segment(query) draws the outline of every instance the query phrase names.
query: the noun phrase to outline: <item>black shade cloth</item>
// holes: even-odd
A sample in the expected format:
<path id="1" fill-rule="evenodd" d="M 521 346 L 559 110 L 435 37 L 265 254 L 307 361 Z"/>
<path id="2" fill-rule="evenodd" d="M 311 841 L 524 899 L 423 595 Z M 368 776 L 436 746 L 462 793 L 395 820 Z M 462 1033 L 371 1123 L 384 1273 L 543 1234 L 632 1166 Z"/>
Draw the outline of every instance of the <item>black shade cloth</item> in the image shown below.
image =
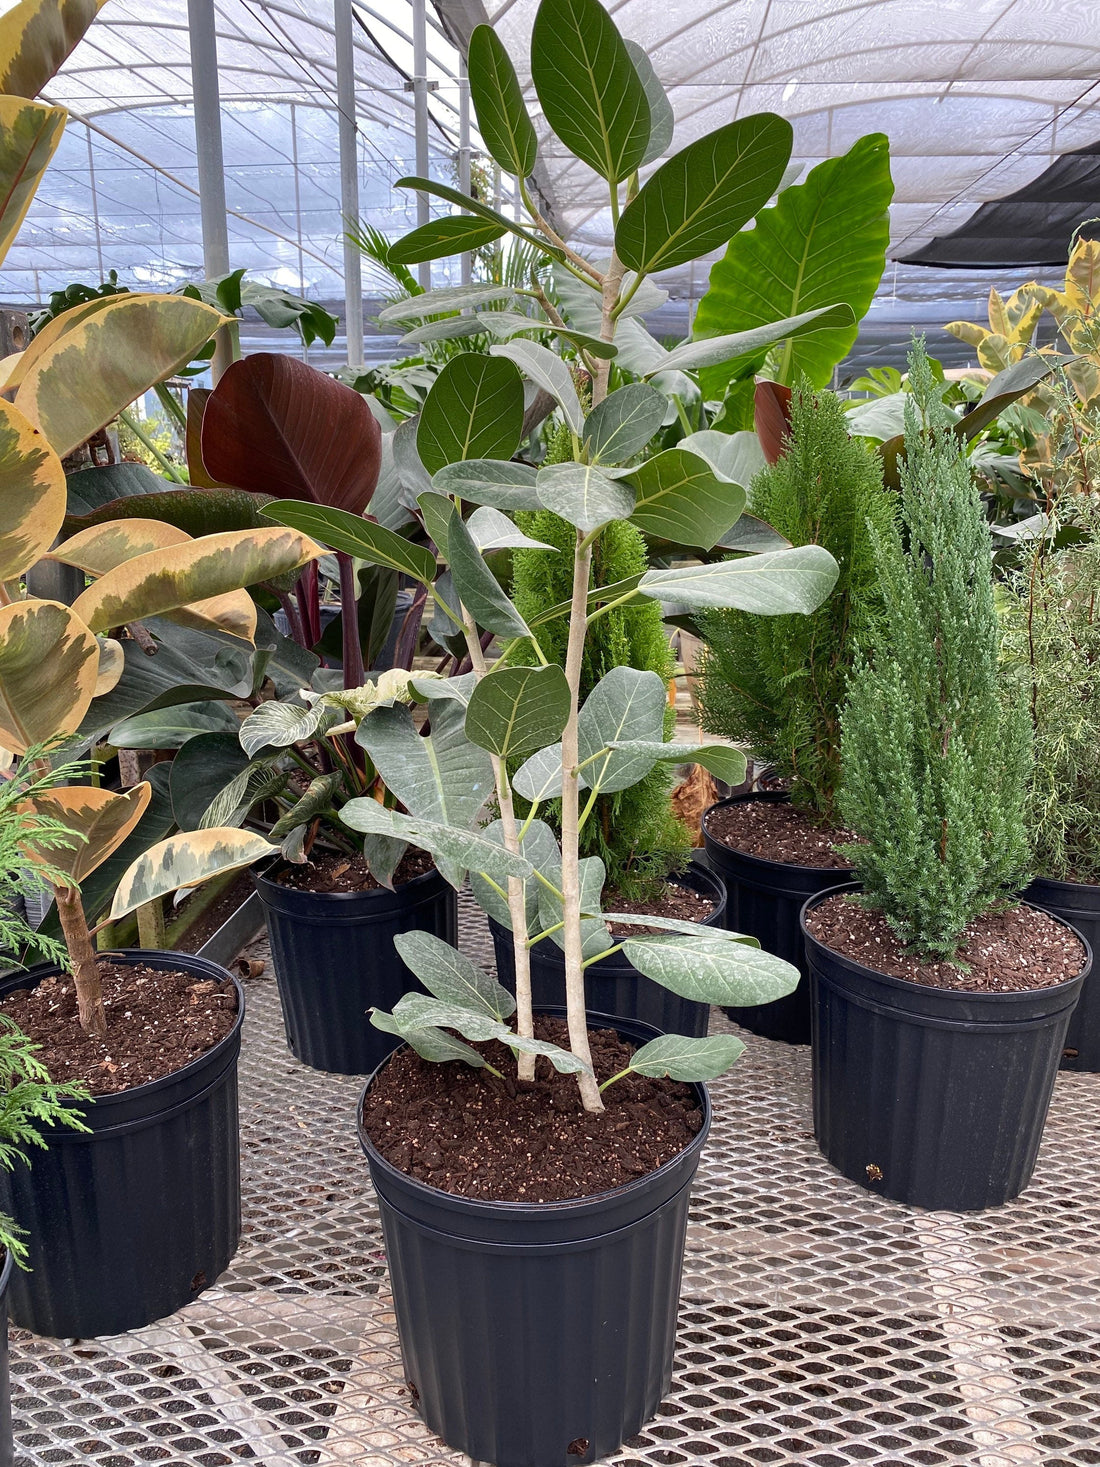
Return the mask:
<path id="1" fill-rule="evenodd" d="M 1100 238 L 1100 225 L 1094 217 L 1100 215 L 1100 140 L 1085 148 L 1064 154 L 1030 184 L 1000 201 L 982 204 L 965 224 L 949 234 L 934 239 L 914 253 L 900 258 L 902 263 L 946 267 L 982 269 L 1016 265 L 1034 267 L 1063 265 L 1067 263 L 1071 237 L 1079 225 L 1085 238 Z"/>

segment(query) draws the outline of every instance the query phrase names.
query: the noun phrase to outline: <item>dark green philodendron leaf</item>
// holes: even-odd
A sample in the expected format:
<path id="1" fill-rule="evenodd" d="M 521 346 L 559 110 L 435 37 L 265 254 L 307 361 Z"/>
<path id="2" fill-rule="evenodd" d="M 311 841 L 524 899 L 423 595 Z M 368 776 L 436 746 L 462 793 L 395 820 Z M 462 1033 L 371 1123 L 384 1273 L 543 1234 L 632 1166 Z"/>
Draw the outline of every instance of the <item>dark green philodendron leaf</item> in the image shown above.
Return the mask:
<path id="1" fill-rule="evenodd" d="M 206 809 L 219 792 L 243 770 L 248 767 L 249 759 L 241 747 L 236 732 L 198 734 L 182 746 L 168 768 L 170 772 L 169 790 L 175 822 L 181 830 L 197 830 Z"/>
<path id="2" fill-rule="evenodd" d="M 404 537 L 349 512 L 305 501 L 283 500 L 272 506 L 270 518 L 300 530 L 335 550 L 343 551 L 369 563 L 399 571 L 429 586 L 434 579 L 436 570 L 435 559 L 427 549 L 413 544 Z"/>
<path id="3" fill-rule="evenodd" d="M 1079 359 L 1073 355 L 1043 354 L 1036 353 L 1019 360 L 995 375 L 985 388 L 979 401 L 959 419 L 954 429 L 961 437 L 970 440 L 997 418 L 1004 409 L 1026 394 L 1046 377 Z"/>
<path id="4" fill-rule="evenodd" d="M 647 571 L 639 585 L 639 594 L 690 608 L 734 608 L 760 615 L 813 612 L 834 588 L 839 571 L 836 561 L 822 546 L 810 545 L 711 564 Z"/>
<path id="5" fill-rule="evenodd" d="M 405 964 L 436 1000 L 464 1008 L 500 1023 L 504 1022 L 515 1012 L 516 1002 L 510 993 L 456 948 L 427 932 L 415 930 L 394 936 L 393 944 Z"/>
<path id="6" fill-rule="evenodd" d="M 639 43 L 626 38 L 624 43 L 642 82 L 650 109 L 650 135 L 649 142 L 641 162 L 642 167 L 653 162 L 669 149 L 673 139 L 675 120 L 672 106 L 645 50 Z"/>
<path id="7" fill-rule="evenodd" d="M 679 1035 L 662 1035 L 642 1046 L 631 1057 L 627 1071 L 654 1078 L 666 1077 L 683 1082 L 703 1082 L 717 1078 L 731 1068 L 745 1050 L 744 1042 L 732 1035 L 717 1034 L 698 1038 Z"/>
<path id="8" fill-rule="evenodd" d="M 484 1068 L 486 1062 L 475 1049 L 441 1029 L 432 1027 L 404 1028 L 393 1016 L 373 1007 L 369 1013 L 372 1025 L 382 1031 L 399 1036 L 422 1058 L 431 1063 L 442 1063 L 452 1061 L 462 1061 L 474 1068 Z"/>
<path id="9" fill-rule="evenodd" d="M 506 285 L 477 285 L 445 287 L 425 292 L 390 303 L 379 312 L 378 321 L 386 325 L 410 321 L 425 321 L 435 316 L 511 301 L 524 294 L 519 288 Z"/>
<path id="10" fill-rule="evenodd" d="M 466 736 L 475 744 L 502 758 L 519 757 L 546 746 L 559 738 L 568 719 L 570 707 L 569 687 L 562 669 L 557 664 L 544 667 L 504 667 L 492 671 L 478 683 L 470 699 L 465 722 Z"/>
<path id="11" fill-rule="evenodd" d="M 545 467 L 538 472 L 537 491 L 541 505 L 588 534 L 612 520 L 629 518 L 635 506 L 635 492 L 626 483 L 609 477 L 596 466 L 568 462 Z"/>
<path id="12" fill-rule="evenodd" d="M 483 554 L 497 549 L 546 549 L 558 554 L 557 548 L 547 543 L 533 539 L 521 532 L 509 517 L 499 510 L 486 506 L 481 506 L 472 513 L 467 522 L 468 529 L 477 547 Z"/>
<path id="13" fill-rule="evenodd" d="M 506 232 L 505 226 L 470 215 L 454 215 L 434 220 L 410 232 L 393 243 L 390 248 L 390 257 L 394 262 L 407 265 L 444 258 L 455 254 L 479 249 L 501 238 Z"/>
<path id="14" fill-rule="evenodd" d="M 454 587 L 461 602 L 471 614 L 479 627 L 504 638 L 530 637 L 530 629 L 491 571 L 478 549 L 469 530 L 457 512 L 452 512 L 448 535 L 448 551 Z"/>
<path id="15" fill-rule="evenodd" d="M 441 199 L 487 221 L 498 225 L 527 242 L 543 254 L 558 260 L 563 258 L 562 251 L 549 243 L 544 237 L 534 234 L 489 206 L 457 189 L 428 178 L 411 176 L 399 179 L 394 187 L 412 189 Z M 487 292 L 481 299 L 492 299 L 519 293 L 506 287 L 501 287 L 494 297 L 489 287 L 453 287 L 467 290 L 483 289 Z M 432 292 L 437 296 L 443 292 Z M 381 312 L 379 320 L 385 317 Z"/>
<path id="16" fill-rule="evenodd" d="M 433 487 L 441 493 L 508 512 L 539 509 L 541 504 L 536 491 L 537 469 L 532 465 L 489 459 L 474 459 L 445 466 L 432 478 Z"/>
<path id="17" fill-rule="evenodd" d="M 721 364 L 728 364 L 727 381 L 733 370 L 733 363 L 759 354 L 780 341 L 790 341 L 819 333 L 846 330 L 856 322 L 851 306 L 838 302 L 736 333 L 688 341 L 671 350 L 650 375 L 669 370 L 695 371 Z M 704 396 L 709 394 L 710 378 L 703 377 Z M 717 396 L 721 397 L 725 389 L 725 382 L 717 384 Z"/>
<path id="18" fill-rule="evenodd" d="M 585 960 L 596 958 L 613 946 L 614 941 L 601 915 L 601 902 L 606 873 L 603 861 L 597 856 L 582 858 L 579 862 L 579 870 L 582 952 Z M 556 890 L 539 882 L 538 903 L 539 919 L 542 929 L 549 932 L 549 940 L 564 949 L 563 904 L 556 892 L 562 890 L 562 871 L 560 864 L 547 868 L 543 874 Z"/>
<path id="19" fill-rule="evenodd" d="M 530 379 L 556 399 L 571 430 L 579 435 L 583 431 L 584 417 L 579 398 L 569 367 L 555 352 L 539 344 L 522 340 L 514 341 L 490 347 L 491 356 L 509 359 Z M 511 457 L 510 453 L 493 455 L 487 452 L 480 456 Z M 470 454 L 466 457 L 475 457 L 479 455 Z"/>
<path id="20" fill-rule="evenodd" d="M 466 869 L 479 872 L 503 885 L 512 875 L 524 879 L 532 874 L 530 862 L 505 850 L 479 833 L 389 810 L 370 797 L 349 800 L 340 810 L 341 819 L 351 829 L 370 835 L 378 835 L 406 842 L 431 853 L 442 874 L 451 871 L 457 872 L 456 879 L 447 878 L 457 889 L 461 887 Z"/>
<path id="21" fill-rule="evenodd" d="M 610 746 L 623 740 L 640 740 L 649 743 L 662 743 L 668 691 L 663 680 L 657 673 L 619 666 L 607 673 L 590 693 L 581 710 L 578 723 L 578 744 L 581 766 L 579 778 L 586 787 L 609 793 L 630 787 L 652 769 L 654 756 L 613 750 Z"/>
<path id="22" fill-rule="evenodd" d="M 547 122 L 567 148 L 613 185 L 629 177 L 643 162 L 650 141 L 651 117 L 645 86 L 613 21 L 598 0 L 541 0 L 534 22 L 531 43 L 531 76 Z"/>
<path id="23" fill-rule="evenodd" d="M 708 134 L 677 153 L 653 174 L 622 214 L 615 232 L 616 251 L 623 263 L 640 274 L 648 274 L 692 261 L 728 242 L 760 211 L 777 189 L 790 158 L 794 134 L 789 122 L 773 114 L 763 113 L 737 120 Z"/>
<path id="24" fill-rule="evenodd" d="M 506 172 L 522 179 L 533 173 L 537 157 L 536 133 L 523 101 L 522 90 L 510 57 L 491 26 L 484 24 L 473 28 L 468 45 L 467 66 L 470 93 L 482 139 L 490 155 Z"/>
<path id="25" fill-rule="evenodd" d="M 531 864 L 534 871 L 545 872 L 560 866 L 561 856 L 556 837 L 551 829 L 542 821 L 534 820 L 527 827 L 520 840 L 520 852 Z M 512 930 L 512 922 L 506 894 L 475 872 L 470 874 L 471 891 L 478 903 L 487 914 L 508 930 Z M 522 882 L 527 935 L 531 935 L 539 929 L 538 917 L 539 907 L 538 895 L 539 882 L 533 877 Z M 500 845 L 505 845 L 503 825 L 499 820 L 482 829 L 482 835 Z"/>
<path id="26" fill-rule="evenodd" d="M 725 745 L 680 743 L 637 740 L 615 740 L 609 746 L 616 750 L 651 758 L 655 762 L 699 764 L 727 784 L 734 786 L 741 784 L 746 776 L 747 763 L 745 755 L 738 749 Z"/>
<path id="27" fill-rule="evenodd" d="M 645 383 L 630 383 L 612 393 L 587 416 L 583 430 L 583 440 L 591 463 L 597 465 L 612 465 L 624 463 L 642 451 L 661 428 L 667 407 L 667 401 L 663 393 Z"/>
<path id="28" fill-rule="evenodd" d="M 524 408 L 522 381 L 514 363 L 464 351 L 450 360 L 436 379 L 424 403 L 417 432 L 417 450 L 427 472 L 433 475 L 447 465 L 470 459 L 509 459 L 520 446 Z"/>
<path id="29" fill-rule="evenodd" d="M 294 830 L 309 823 L 324 811 L 332 806 L 343 785 L 343 776 L 338 772 L 319 776 L 310 782 L 306 789 L 290 810 L 283 814 L 268 833 L 271 840 L 281 840 Z"/>
<path id="30" fill-rule="evenodd" d="M 136 715 L 118 722 L 110 731 L 109 740 L 115 748 L 136 749 L 177 749 L 197 734 L 215 732 L 237 733 L 239 721 L 227 702 L 212 700 L 172 706 Z"/>
<path id="31" fill-rule="evenodd" d="M 636 502 L 630 518 L 641 530 L 676 544 L 711 549 L 739 518 L 745 507 L 747 496 L 744 487 L 721 477 L 707 460 L 681 447 L 675 447 L 648 459 L 631 472 L 630 481 L 636 490 Z"/>
<path id="32" fill-rule="evenodd" d="M 693 332 L 700 337 L 746 330 L 833 303 L 846 303 L 852 316 L 829 330 L 788 337 L 772 376 L 792 387 L 804 372 L 816 388 L 828 384 L 834 366 L 846 356 L 856 338 L 859 319 L 867 312 L 882 274 L 889 237 L 888 207 L 893 193 L 887 136 L 877 133 L 859 139 L 844 157 L 827 159 L 810 172 L 804 182 L 782 190 L 772 207 L 760 211 L 752 230 L 730 235 L 725 256 L 712 267 L 709 286 L 696 315 Z M 716 367 L 701 379 L 705 397 L 721 397 L 731 374 L 724 366 Z"/>
<path id="33" fill-rule="evenodd" d="M 736 1008 L 773 1002 L 793 992 L 799 981 L 798 968 L 748 943 L 732 941 L 701 927 L 695 935 L 627 938 L 623 943 L 623 956 L 643 974 L 678 995 L 699 1002 Z"/>

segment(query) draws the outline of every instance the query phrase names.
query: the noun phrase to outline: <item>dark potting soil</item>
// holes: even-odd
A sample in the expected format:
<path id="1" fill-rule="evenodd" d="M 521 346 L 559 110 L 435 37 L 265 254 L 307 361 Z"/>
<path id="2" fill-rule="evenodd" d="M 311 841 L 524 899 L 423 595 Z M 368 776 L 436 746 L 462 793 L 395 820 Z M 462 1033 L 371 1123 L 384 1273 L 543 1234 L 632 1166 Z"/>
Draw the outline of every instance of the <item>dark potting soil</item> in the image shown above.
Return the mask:
<path id="1" fill-rule="evenodd" d="M 476 1046 L 503 1077 L 459 1063 L 430 1064 L 408 1049 L 396 1053 L 372 1084 L 363 1107 L 364 1128 L 376 1147 L 392 1165 L 420 1181 L 454 1194 L 496 1201 L 545 1202 L 588 1196 L 626 1184 L 654 1170 L 681 1152 L 701 1128 L 702 1114 L 690 1085 L 629 1074 L 604 1092 L 605 1111 L 591 1114 L 582 1109 L 576 1077 L 557 1073 L 546 1058 L 537 1059 L 534 1083 L 518 1083 L 513 1053 L 495 1040 Z M 624 1069 L 634 1048 L 612 1030 L 598 1030 L 589 1034 L 596 1079 L 604 1080 Z M 535 1021 L 536 1036 L 567 1045 L 565 1020 L 541 1016 Z"/>
<path id="2" fill-rule="evenodd" d="M 372 874 L 363 856 L 319 851 L 305 864 L 284 866 L 275 873 L 274 880 L 289 888 L 317 893 L 350 893 L 383 888 Z M 432 859 L 429 853 L 410 847 L 405 853 L 394 874 L 394 886 L 401 885 L 432 870 Z"/>
<path id="3" fill-rule="evenodd" d="M 229 980 L 223 983 L 175 970 L 157 970 L 142 964 L 124 965 L 102 960 L 98 963 L 107 1021 L 107 1037 L 102 1039 L 86 1034 L 79 1025 L 74 982 L 68 973 L 45 979 L 31 990 L 19 990 L 3 999 L 0 1010 L 41 1047 L 38 1057 L 56 1083 L 79 1081 L 94 1095 L 114 1094 L 172 1074 L 206 1052 L 232 1028 L 237 1012 L 236 990 Z"/>
<path id="4" fill-rule="evenodd" d="M 750 800 L 716 809 L 707 820 L 707 831 L 717 840 L 734 850 L 775 862 L 825 869 L 851 870 L 851 864 L 834 849 L 834 845 L 847 843 L 855 839 L 850 831 L 821 827 L 804 812 L 785 802 Z"/>
<path id="5" fill-rule="evenodd" d="M 1080 972 L 1085 960 L 1084 948 L 1075 935 L 1045 912 L 1023 905 L 988 913 L 970 923 L 964 932 L 954 961 L 924 961 L 905 951 L 880 912 L 868 908 L 855 896 L 838 893 L 814 908 L 807 920 L 808 929 L 824 946 L 875 971 L 931 987 L 974 992 L 1025 991 L 1053 986 L 1071 980 Z"/>
<path id="6" fill-rule="evenodd" d="M 673 881 L 667 881 L 655 898 L 629 900 L 621 898 L 612 893 L 605 896 L 603 905 L 606 910 L 634 915 L 656 916 L 700 923 L 705 921 L 715 911 L 715 902 L 707 895 Z M 660 934 L 661 928 L 610 923 L 609 928 L 614 936 Z"/>

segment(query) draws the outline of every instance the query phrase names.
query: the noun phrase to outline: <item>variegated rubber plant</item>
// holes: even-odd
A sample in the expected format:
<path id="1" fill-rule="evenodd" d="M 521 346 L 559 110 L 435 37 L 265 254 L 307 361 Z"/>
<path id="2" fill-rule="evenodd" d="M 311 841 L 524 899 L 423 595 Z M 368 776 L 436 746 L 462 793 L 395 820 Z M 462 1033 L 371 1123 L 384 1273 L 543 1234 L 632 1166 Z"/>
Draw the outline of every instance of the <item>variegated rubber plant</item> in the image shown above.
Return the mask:
<path id="1" fill-rule="evenodd" d="M 438 374 L 414 431 L 419 467 L 417 509 L 449 571 L 439 582 L 434 559 L 391 530 L 317 503 L 284 502 L 266 512 L 334 548 L 373 564 L 400 566 L 466 641 L 472 671 L 464 677 L 409 683 L 430 704 L 431 740 L 422 739 L 405 707 L 377 707 L 359 720 L 356 738 L 409 813 L 388 810 L 371 797 L 347 802 L 340 815 L 353 829 L 425 847 L 456 886 L 469 870 L 477 898 L 515 937 L 516 998 L 447 944 L 425 933 L 406 933 L 395 945 L 429 993 L 407 995 L 373 1023 L 401 1035 L 428 1060 L 485 1061 L 466 1041 L 499 1039 L 517 1053 L 520 1076 L 531 1077 L 538 1053 L 577 1075 L 585 1108 L 603 1108 L 585 1027 L 585 967 L 620 949 L 641 973 L 692 1000 L 741 1005 L 771 1001 L 795 987 L 797 971 L 738 935 L 681 921 L 601 912 L 602 865 L 578 856 L 578 834 L 599 793 L 627 788 L 661 760 L 696 760 L 734 784 L 744 778 L 744 758 L 732 749 L 663 742 L 664 687 L 657 675 L 617 667 L 580 703 L 578 689 L 587 626 L 610 609 L 647 596 L 683 609 L 735 606 L 760 614 L 809 613 L 830 593 L 837 565 L 820 546 L 789 547 L 757 522 L 743 521 L 746 493 L 723 469 L 710 435 L 663 452 L 648 451 L 671 403 L 651 378 L 757 354 L 767 344 L 850 319 L 848 306 L 828 307 L 741 335 L 688 343 L 656 357 L 641 379 L 613 389 L 618 341 L 654 297 L 649 277 L 723 246 L 779 188 L 790 156 L 792 130 L 779 116 L 759 115 L 732 122 L 678 152 L 640 184 L 639 173 L 670 145 L 671 111 L 646 56 L 623 39 L 598 0 L 542 0 L 533 28 L 530 71 L 547 122 L 565 146 L 606 181 L 616 240 L 609 262 L 595 263 L 570 247 L 534 204 L 526 182 L 538 162 L 536 137 L 512 63 L 490 27 L 476 28 L 468 52 L 470 85 L 483 138 L 497 163 L 514 176 L 529 219 L 518 224 L 473 198 L 423 178 L 404 183 L 465 209 L 418 229 L 404 241 L 405 260 L 438 258 L 513 233 L 536 245 L 558 281 L 556 306 L 536 279 L 515 294 L 535 314 L 477 324 L 505 337 L 486 354 L 459 354 Z M 539 626 L 526 624 L 485 560 L 492 548 L 525 543 L 511 515 L 543 506 L 575 526 L 571 602 L 546 613 L 569 618 L 565 666 L 549 664 L 539 647 Z M 591 585 L 592 550 L 606 526 L 621 518 L 682 549 L 673 564 L 624 585 Z M 637 1050 L 630 1068 L 649 1074 L 704 1080 L 728 1068 L 742 1048 L 733 1036 L 665 1036 Z M 529 949 L 547 940 L 564 948 L 569 1049 L 535 1037 L 529 974 Z M 572 441 L 572 461 L 541 468 L 516 459 L 524 430 L 524 380 L 551 397 Z M 501 286 L 436 290 L 399 305 L 443 333 L 469 331 L 467 312 L 501 300 Z M 523 638 L 543 665 L 523 668 L 486 656 L 486 634 L 502 647 Z M 500 818 L 478 830 L 475 794 L 492 779 Z M 554 332 L 575 356 L 574 370 L 553 349 L 522 339 L 532 329 Z M 538 811 L 561 799 L 561 845 Z M 610 935 L 611 924 L 661 929 L 625 939 Z M 514 814 L 513 785 L 531 804 L 522 824 Z M 736 559 L 698 560 L 717 546 L 740 552 Z"/>
<path id="2" fill-rule="evenodd" d="M 196 538 L 152 519 L 125 519 L 94 526 L 52 549 L 66 515 L 67 488 L 62 459 L 153 385 L 192 359 L 224 321 L 220 311 L 183 296 L 131 295 L 89 301 L 53 319 L 24 353 L 3 363 L 5 400 L 0 398 L 0 744 L 9 756 L 30 758 L 39 767 L 28 805 L 52 830 L 63 826 L 72 836 L 67 847 L 50 846 L 47 865 L 77 989 L 80 1021 L 90 1032 L 106 1032 L 95 954 L 79 891 L 81 881 L 106 862 L 136 828 L 152 796 L 148 782 L 122 794 L 83 784 L 51 788 L 49 758 L 35 756 L 42 745 L 88 742 L 97 723 L 94 704 L 128 680 L 137 687 L 130 706 L 143 707 L 138 662 L 145 618 L 166 618 L 227 634 L 243 647 L 251 646 L 257 612 L 244 587 L 297 570 L 321 552 L 302 533 L 275 525 Z M 97 0 L 23 0 L 0 19 L 0 262 L 12 242 L 65 125 L 65 110 L 33 101 L 101 8 Z M 174 867 L 174 886 L 182 885 L 201 860 L 203 877 L 250 862 L 267 843 L 232 828 L 189 838 L 189 861 Z M 26 594 L 25 576 L 39 560 L 50 555 L 82 570 L 90 582 L 72 606 Z M 48 857 L 29 836 L 25 854 L 41 862 Z"/>

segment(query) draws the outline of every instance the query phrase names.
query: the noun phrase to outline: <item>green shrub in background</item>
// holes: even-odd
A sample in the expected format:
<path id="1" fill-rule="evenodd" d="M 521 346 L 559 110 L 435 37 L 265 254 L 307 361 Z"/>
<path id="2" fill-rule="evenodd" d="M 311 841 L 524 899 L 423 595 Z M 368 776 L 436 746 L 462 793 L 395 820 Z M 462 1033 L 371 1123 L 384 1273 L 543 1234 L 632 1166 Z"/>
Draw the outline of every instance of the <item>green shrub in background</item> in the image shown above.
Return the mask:
<path id="1" fill-rule="evenodd" d="M 787 455 L 755 476 L 751 490 L 751 510 L 797 546 L 814 542 L 828 549 L 841 567 L 836 589 L 819 609 L 806 617 L 767 617 L 736 610 L 707 611 L 697 621 L 706 644 L 700 670 L 699 696 L 703 729 L 746 744 L 789 782 L 793 802 L 825 824 L 836 824 L 836 796 L 840 775 L 840 713 L 856 651 L 865 641 L 877 601 L 877 580 L 870 533 L 887 533 L 894 513 L 894 496 L 883 488 L 880 456 L 863 440 L 849 438 L 842 403 L 830 392 L 813 393 L 805 381 L 792 398 L 792 428 Z"/>
<path id="2" fill-rule="evenodd" d="M 1000 630 L 994 605 L 991 536 L 961 443 L 940 404 L 923 346 L 910 352 L 911 401 L 906 404 L 905 456 L 901 464 L 901 527 L 871 532 L 884 609 L 873 625 L 867 658 L 856 667 L 843 717 L 841 816 L 866 844 L 847 848 L 865 888 L 868 905 L 881 910 L 903 943 L 924 954 L 950 956 L 966 924 L 1022 885 L 1028 857 L 1024 812 L 1030 757 L 1026 707 L 1004 698 L 999 666 Z"/>

